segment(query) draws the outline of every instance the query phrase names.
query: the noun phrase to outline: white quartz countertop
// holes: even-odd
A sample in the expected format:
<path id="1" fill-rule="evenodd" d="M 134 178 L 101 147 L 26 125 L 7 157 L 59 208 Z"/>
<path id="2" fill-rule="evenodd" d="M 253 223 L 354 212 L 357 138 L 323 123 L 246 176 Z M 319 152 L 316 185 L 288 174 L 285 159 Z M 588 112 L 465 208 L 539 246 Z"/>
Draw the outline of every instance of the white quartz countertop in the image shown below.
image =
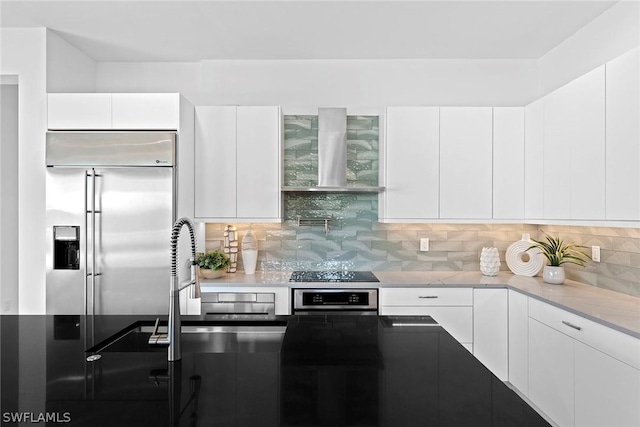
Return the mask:
<path id="1" fill-rule="evenodd" d="M 421 272 L 373 271 L 380 282 L 340 283 L 298 282 L 289 282 L 291 271 L 259 271 L 254 275 L 246 275 L 242 273 L 229 273 L 218 279 L 201 280 L 202 292 L 218 291 L 228 288 L 253 292 L 255 288 L 270 287 L 309 288 L 349 288 L 423 287 L 427 286 L 440 287 L 503 287 L 515 290 L 636 337 L 640 339 L 640 298 L 627 295 L 568 280 L 562 285 L 551 285 L 543 282 L 541 277 L 529 277 L 515 275 L 509 272 L 501 272 L 495 277 L 484 276 L 480 271 L 427 271 Z"/>

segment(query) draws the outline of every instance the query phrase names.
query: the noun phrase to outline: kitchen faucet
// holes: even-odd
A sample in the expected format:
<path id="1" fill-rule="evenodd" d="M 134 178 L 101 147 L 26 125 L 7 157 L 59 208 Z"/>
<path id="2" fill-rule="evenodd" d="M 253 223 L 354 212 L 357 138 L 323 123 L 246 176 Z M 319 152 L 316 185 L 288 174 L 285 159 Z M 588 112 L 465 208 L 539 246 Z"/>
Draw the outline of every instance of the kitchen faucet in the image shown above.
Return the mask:
<path id="1" fill-rule="evenodd" d="M 179 219 L 174 223 L 171 236 L 171 271 L 170 286 L 169 315 L 167 333 L 163 334 L 158 333 L 159 318 L 156 319 L 154 331 L 149 339 L 149 345 L 168 345 L 168 361 L 177 361 L 182 358 L 181 343 L 180 293 L 180 291 L 193 284 L 194 288 L 192 298 L 200 298 L 200 286 L 196 270 L 196 244 L 194 226 L 190 219 L 184 217 Z M 178 268 L 177 263 L 178 253 L 178 240 L 181 230 L 185 224 L 189 231 L 191 240 L 190 279 L 180 284 L 177 273 Z"/>

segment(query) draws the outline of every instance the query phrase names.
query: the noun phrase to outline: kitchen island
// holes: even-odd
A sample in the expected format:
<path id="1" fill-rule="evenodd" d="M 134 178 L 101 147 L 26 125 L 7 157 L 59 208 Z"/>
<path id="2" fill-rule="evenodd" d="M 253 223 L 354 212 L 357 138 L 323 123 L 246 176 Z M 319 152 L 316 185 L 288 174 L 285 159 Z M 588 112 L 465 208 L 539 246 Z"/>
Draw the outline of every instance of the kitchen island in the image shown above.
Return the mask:
<path id="1" fill-rule="evenodd" d="M 275 347 L 272 340 L 267 346 L 259 337 L 229 334 L 218 337 L 216 346 L 208 351 L 184 351 L 181 362 L 167 363 L 165 350 L 118 348 L 100 351 L 101 358 L 93 362 L 86 361 L 86 351 L 144 316 L 1 316 L 0 320 L 1 336 L 2 423 L 19 419 L 26 423 L 42 420 L 80 425 L 157 425 L 312 426 L 316 425 L 399 426 L 435 425 L 440 426 L 548 426 L 536 412 L 478 361 L 442 328 L 423 317 L 351 316 L 286 316 L 277 318 L 278 323 L 286 322 L 286 330 Z M 198 321 L 197 317 L 183 316 L 185 320 Z"/>

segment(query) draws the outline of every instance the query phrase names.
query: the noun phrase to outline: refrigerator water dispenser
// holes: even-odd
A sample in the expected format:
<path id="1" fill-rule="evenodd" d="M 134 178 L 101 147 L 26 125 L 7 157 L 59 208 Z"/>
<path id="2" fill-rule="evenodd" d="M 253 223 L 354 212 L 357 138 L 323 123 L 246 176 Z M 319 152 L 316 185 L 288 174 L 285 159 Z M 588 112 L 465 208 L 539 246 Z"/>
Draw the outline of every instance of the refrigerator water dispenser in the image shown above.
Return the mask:
<path id="1" fill-rule="evenodd" d="M 54 247 L 53 254 L 55 270 L 78 270 L 80 267 L 80 242 L 79 238 L 80 226 L 54 226 L 53 229 Z"/>

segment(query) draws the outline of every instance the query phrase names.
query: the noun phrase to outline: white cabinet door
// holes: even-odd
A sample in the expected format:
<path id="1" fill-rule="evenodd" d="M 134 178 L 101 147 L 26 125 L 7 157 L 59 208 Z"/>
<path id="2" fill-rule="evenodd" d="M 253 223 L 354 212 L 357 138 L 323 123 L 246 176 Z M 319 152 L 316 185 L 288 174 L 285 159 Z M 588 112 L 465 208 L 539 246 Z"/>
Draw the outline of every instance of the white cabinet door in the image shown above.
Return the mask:
<path id="1" fill-rule="evenodd" d="M 380 315 L 391 316 L 431 316 L 450 334 L 467 349 L 472 353 L 473 333 L 473 307 L 462 307 L 422 306 L 405 307 L 401 306 L 387 306 L 385 307 L 380 307 Z"/>
<path id="2" fill-rule="evenodd" d="M 279 107 L 254 107 L 209 106 L 196 108 L 195 153 L 195 217 L 213 221 L 233 219 L 237 221 L 280 221 L 280 216 L 280 111 Z"/>
<path id="3" fill-rule="evenodd" d="M 575 341 L 575 426 L 617 427 L 640 426 L 640 371 L 597 350 L 580 342 Z"/>
<path id="4" fill-rule="evenodd" d="M 507 306 L 508 302 L 507 289 L 474 289 L 473 324 L 473 354 L 495 375 L 502 381 L 507 381 L 508 377 L 508 315 Z"/>
<path id="5" fill-rule="evenodd" d="M 544 116 L 544 211 L 545 219 L 561 219 L 594 220 L 605 219 L 605 78 L 604 65 L 563 86 L 545 97 Z"/>
<path id="6" fill-rule="evenodd" d="M 180 104 L 179 93 L 165 93 L 161 94 L 151 93 L 61 93 L 48 95 L 48 129 L 56 130 L 178 130 L 180 121 Z"/>
<path id="7" fill-rule="evenodd" d="M 473 289 L 469 288 L 452 288 L 430 287 L 412 287 L 408 288 L 381 288 L 379 292 L 379 306 L 467 306 L 471 307 L 473 304 Z"/>
<path id="8" fill-rule="evenodd" d="M 640 49 L 636 48 L 606 64 L 606 218 L 612 220 L 640 220 Z"/>
<path id="9" fill-rule="evenodd" d="M 531 103 L 525 109 L 525 159 L 524 172 L 525 212 L 524 214 L 526 219 L 542 219 L 544 216 L 543 210 L 544 196 L 544 171 L 543 167 L 544 163 L 543 159 L 544 147 L 544 98 Z"/>
<path id="10" fill-rule="evenodd" d="M 570 337 L 565 335 L 534 319 L 529 318 L 529 392 L 528 396 L 531 400 L 537 406 L 555 422 L 560 426 L 567 427 L 574 426 L 574 340 Z"/>
<path id="11" fill-rule="evenodd" d="M 279 107 L 267 106 L 237 107 L 237 217 L 243 219 L 260 221 L 280 219 L 280 196 L 281 192 L 280 183 L 280 129 L 281 117 Z"/>
<path id="12" fill-rule="evenodd" d="M 528 395 L 528 296 L 515 291 L 509 290 L 508 295 L 508 379 L 510 383 L 526 396 Z"/>
<path id="13" fill-rule="evenodd" d="M 379 292 L 380 315 L 415 315 L 432 316 L 448 332 L 471 352 L 473 339 L 473 290 L 469 288 L 414 288 L 381 288 Z"/>
<path id="14" fill-rule="evenodd" d="M 112 128 L 126 130 L 178 130 L 180 119 L 180 103 L 179 94 L 175 93 L 114 93 L 112 96 Z"/>
<path id="15" fill-rule="evenodd" d="M 492 217 L 492 108 L 486 107 L 442 107 L 440 111 L 440 218 L 449 219 L 488 219 Z"/>
<path id="16" fill-rule="evenodd" d="M 195 218 L 218 218 L 223 219 L 236 217 L 236 107 L 212 106 L 196 107 L 195 117 Z"/>
<path id="17" fill-rule="evenodd" d="M 112 125 L 111 108 L 111 93 L 52 93 L 48 95 L 48 129 L 55 130 L 106 130 L 111 129 Z"/>
<path id="18" fill-rule="evenodd" d="M 570 94 L 567 94 L 566 86 L 544 97 L 544 106 L 543 171 L 542 175 L 543 181 L 543 219 L 571 219 L 571 141 L 572 137 L 569 125 L 573 107 Z"/>
<path id="19" fill-rule="evenodd" d="M 439 190 L 439 109 L 435 107 L 388 107 L 386 113 L 386 187 L 383 220 L 406 220 L 438 218 Z"/>
<path id="20" fill-rule="evenodd" d="M 493 108 L 493 219 L 524 219 L 524 191 L 525 187 L 524 178 L 524 108 L 520 107 Z"/>

